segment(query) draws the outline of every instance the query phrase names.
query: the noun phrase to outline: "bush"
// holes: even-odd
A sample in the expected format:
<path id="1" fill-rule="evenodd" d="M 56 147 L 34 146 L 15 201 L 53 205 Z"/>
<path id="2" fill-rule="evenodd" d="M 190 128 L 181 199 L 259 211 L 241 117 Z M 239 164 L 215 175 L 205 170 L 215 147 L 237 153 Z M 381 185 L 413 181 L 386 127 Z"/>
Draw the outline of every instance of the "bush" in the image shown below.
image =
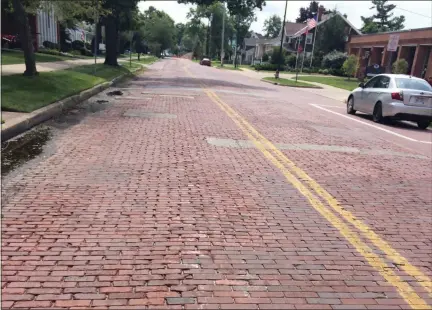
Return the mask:
<path id="1" fill-rule="evenodd" d="M 79 40 L 76 40 L 72 42 L 72 49 L 77 50 L 82 50 L 80 49 L 84 48 L 84 42 Z"/>
<path id="2" fill-rule="evenodd" d="M 319 71 L 320 69 L 316 67 L 312 67 L 310 71 L 312 73 L 319 73 Z"/>
<path id="3" fill-rule="evenodd" d="M 261 70 L 276 71 L 278 66 L 277 64 L 271 64 L 267 63 L 265 64 L 257 64 L 254 66 L 256 70 Z M 282 65 L 281 67 L 281 71 L 285 70 L 284 69 Z"/>
<path id="4" fill-rule="evenodd" d="M 81 51 L 80 49 L 81 55 L 86 56 L 93 56 L 93 53 L 89 50 L 84 47 L 83 49 L 82 47 Z"/>
<path id="5" fill-rule="evenodd" d="M 322 72 L 321 73 L 325 75 L 328 75 L 329 74 L 329 70 L 327 69 L 322 69 Z"/>
<path id="6" fill-rule="evenodd" d="M 54 55 L 58 55 L 60 56 L 63 54 L 57 50 L 53 49 L 45 48 L 42 49 L 42 48 L 37 52 L 44 54 Z"/>
<path id="7" fill-rule="evenodd" d="M 295 68 L 296 62 L 296 55 L 294 54 L 290 54 L 285 57 L 285 63 L 292 68 Z"/>
<path id="8" fill-rule="evenodd" d="M 304 67 L 302 71 L 304 73 L 310 73 L 311 72 L 310 68 L 306 67 Z"/>
<path id="9" fill-rule="evenodd" d="M 354 55 L 350 55 L 345 61 L 343 64 L 342 69 L 346 76 L 348 76 L 348 79 L 350 79 L 350 77 L 354 77 L 355 74 L 358 68 L 358 63 L 359 65 L 358 58 Z"/>
<path id="10" fill-rule="evenodd" d="M 340 70 L 342 68 L 343 64 L 347 58 L 347 54 L 342 52 L 336 51 L 336 50 L 329 53 L 323 57 L 322 64 L 323 67 L 329 69 L 338 69 Z"/>
<path id="11" fill-rule="evenodd" d="M 284 62 L 285 63 L 286 52 L 283 48 L 282 51 L 282 55 L 280 55 L 280 47 L 274 47 L 272 53 L 270 62 L 272 63 L 270 64 L 276 64 L 280 63 L 283 67 Z M 281 56 L 283 57 L 280 57 Z"/>
<path id="12" fill-rule="evenodd" d="M 55 50 L 59 50 L 59 44 L 48 41 L 44 41 L 43 44 L 43 46 L 47 49 Z"/>
<path id="13" fill-rule="evenodd" d="M 269 55 L 268 54 L 264 54 L 262 58 L 263 63 L 264 62 L 268 62 L 269 60 Z"/>
<path id="14" fill-rule="evenodd" d="M 342 68 L 337 69 L 331 68 L 332 69 L 328 69 L 328 73 L 332 75 L 339 76 L 344 76 L 344 73 Z"/>
<path id="15" fill-rule="evenodd" d="M 395 61 L 392 66 L 392 73 L 397 74 L 407 74 L 408 70 L 408 62 L 404 59 L 400 59 L 396 61 Z"/>

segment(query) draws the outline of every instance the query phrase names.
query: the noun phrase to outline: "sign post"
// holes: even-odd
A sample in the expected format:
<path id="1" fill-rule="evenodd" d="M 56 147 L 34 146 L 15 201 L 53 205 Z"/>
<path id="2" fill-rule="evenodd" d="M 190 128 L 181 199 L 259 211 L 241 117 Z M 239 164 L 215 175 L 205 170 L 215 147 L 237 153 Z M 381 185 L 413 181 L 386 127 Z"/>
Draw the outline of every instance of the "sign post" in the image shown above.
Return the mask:
<path id="1" fill-rule="evenodd" d="M 399 40 L 399 34 L 391 34 L 389 37 L 388 45 L 387 45 L 388 59 L 389 57 L 387 65 L 391 72 L 391 59 L 392 53 L 397 51 Z"/>

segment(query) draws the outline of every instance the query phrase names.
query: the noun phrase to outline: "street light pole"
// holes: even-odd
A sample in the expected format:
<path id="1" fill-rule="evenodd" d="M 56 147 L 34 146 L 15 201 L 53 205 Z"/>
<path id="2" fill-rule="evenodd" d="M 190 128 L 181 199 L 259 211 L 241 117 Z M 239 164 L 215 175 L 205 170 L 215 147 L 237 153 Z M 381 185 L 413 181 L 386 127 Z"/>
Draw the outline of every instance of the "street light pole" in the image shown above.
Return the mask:
<path id="1" fill-rule="evenodd" d="M 281 38 L 280 45 L 279 58 L 277 70 L 275 76 L 275 78 L 279 78 L 280 65 L 282 58 L 282 49 L 284 36 L 285 30 L 285 25 L 287 6 L 288 0 L 286 0 L 285 6 L 284 17 L 281 32 Z"/>

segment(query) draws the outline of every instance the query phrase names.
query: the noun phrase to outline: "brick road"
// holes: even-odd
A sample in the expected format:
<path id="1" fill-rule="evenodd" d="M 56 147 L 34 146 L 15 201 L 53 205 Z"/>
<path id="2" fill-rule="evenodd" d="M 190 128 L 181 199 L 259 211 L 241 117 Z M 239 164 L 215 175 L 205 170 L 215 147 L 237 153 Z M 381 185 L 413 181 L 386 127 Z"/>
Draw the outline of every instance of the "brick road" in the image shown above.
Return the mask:
<path id="1" fill-rule="evenodd" d="M 31 167 L 31 162 L 4 180 L 2 212 L 2 308 L 117 309 L 395 309 L 426 308 L 432 304 L 432 230 L 431 145 L 408 140 L 316 108 L 311 102 L 344 113 L 341 103 L 312 93 L 266 84 L 240 73 L 201 67 L 186 60 L 169 59 L 156 63 L 143 75 L 123 86 L 123 97 L 112 99 L 107 109 L 90 115 L 53 138 L 54 151 Z M 419 141 L 431 141 L 431 133 L 407 128 L 398 129 Z"/>

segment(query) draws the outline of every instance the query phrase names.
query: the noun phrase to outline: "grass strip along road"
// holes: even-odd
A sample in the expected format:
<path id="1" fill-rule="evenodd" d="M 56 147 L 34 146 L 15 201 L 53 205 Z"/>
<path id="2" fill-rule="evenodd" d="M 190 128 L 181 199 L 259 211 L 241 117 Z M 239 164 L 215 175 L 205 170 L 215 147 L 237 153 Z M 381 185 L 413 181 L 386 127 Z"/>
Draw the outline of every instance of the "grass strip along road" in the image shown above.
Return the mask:
<path id="1" fill-rule="evenodd" d="M 314 82 L 323 84 L 339 88 L 348 90 L 350 91 L 358 87 L 359 82 L 355 79 L 349 80 L 345 77 L 323 76 L 306 76 L 302 75 L 297 78 L 300 80 L 310 82 Z"/>
<path id="2" fill-rule="evenodd" d="M 428 293 L 432 295 L 432 281 L 416 267 L 411 264 L 385 241 L 381 238 L 369 227 L 350 212 L 343 209 L 335 198 L 323 188 L 303 170 L 298 167 L 273 144 L 256 130 L 249 122 L 222 100 L 210 89 L 206 85 L 202 85 L 209 98 L 221 108 L 253 143 L 260 152 L 276 167 L 280 170 L 287 180 L 291 184 L 308 200 L 312 207 L 331 223 L 367 261 L 371 266 L 375 268 L 386 281 L 395 287 L 404 300 L 414 309 L 431 309 L 427 302 L 419 296 L 411 285 L 395 273 L 387 262 L 377 254 L 375 250 L 361 239 L 364 238 L 385 254 L 387 259 L 400 266 L 403 271 L 414 278 Z M 190 76 L 194 77 L 185 66 L 185 70 Z M 360 231 L 362 235 L 356 232 L 352 227 Z"/>
<path id="3" fill-rule="evenodd" d="M 117 67 L 106 66 L 102 64 L 96 64 L 96 75 L 93 74 L 94 69 L 94 65 L 81 66 L 63 70 L 48 72 L 41 72 L 38 76 L 32 77 L 28 77 L 21 75 L 2 76 L 2 110 L 6 111 L 23 112 L 31 112 L 42 107 L 80 92 L 112 79 L 123 74 L 128 74 L 140 68 L 141 65 L 132 63 L 131 67 L 127 64 Z"/>
<path id="4" fill-rule="evenodd" d="M 2 50 L 1 61 L 2 65 L 20 64 L 24 64 L 24 56 L 22 52 L 16 51 L 8 51 Z M 91 59 L 91 57 L 80 56 L 78 57 L 71 57 L 58 55 L 54 55 L 39 53 L 35 53 L 36 63 L 48 62 L 52 62 L 69 60 L 84 59 Z"/>
<path id="5" fill-rule="evenodd" d="M 284 86 L 298 87 L 313 88 L 320 88 L 320 87 L 309 83 L 298 81 L 282 78 L 279 78 L 277 79 L 273 77 L 266 77 L 262 79 L 268 81 L 275 83 L 277 83 Z"/>

